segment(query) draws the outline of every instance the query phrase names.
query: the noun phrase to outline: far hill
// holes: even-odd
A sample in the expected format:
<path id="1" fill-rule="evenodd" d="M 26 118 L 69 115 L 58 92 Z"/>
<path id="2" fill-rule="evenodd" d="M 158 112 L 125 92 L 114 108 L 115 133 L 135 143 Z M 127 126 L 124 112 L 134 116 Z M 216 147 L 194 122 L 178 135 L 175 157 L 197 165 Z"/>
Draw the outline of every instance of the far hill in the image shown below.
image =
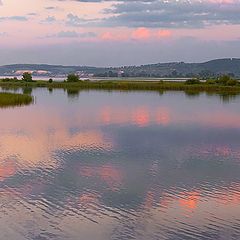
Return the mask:
<path id="1" fill-rule="evenodd" d="M 204 78 L 226 74 L 237 77 L 240 77 L 240 59 L 234 58 L 228 58 L 224 59 L 218 59 L 205 62 L 201 63 L 191 63 L 179 62 L 161 63 L 136 66 L 112 67 L 101 68 L 99 67 L 77 66 L 48 65 L 44 64 L 19 64 L 0 66 L 0 75 L 10 76 L 14 76 L 21 75 L 22 72 L 27 71 L 31 71 L 33 75 L 40 76 L 64 76 L 70 73 L 76 73 L 82 76 L 110 77 L 115 77 L 119 76 L 124 77 L 191 77 L 195 77 L 199 76 Z"/>

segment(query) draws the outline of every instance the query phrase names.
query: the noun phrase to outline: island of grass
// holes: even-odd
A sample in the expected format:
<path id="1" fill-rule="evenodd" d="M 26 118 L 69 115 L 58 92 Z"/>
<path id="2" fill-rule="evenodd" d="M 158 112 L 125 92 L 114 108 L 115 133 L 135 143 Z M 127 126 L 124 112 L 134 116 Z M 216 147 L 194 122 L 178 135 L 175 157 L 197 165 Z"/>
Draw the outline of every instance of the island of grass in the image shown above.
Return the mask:
<path id="1" fill-rule="evenodd" d="M 17 106 L 28 105 L 32 103 L 33 101 L 33 97 L 29 95 L 25 94 L 6 93 L 5 93 L 0 93 L 0 108 L 11 107 Z"/>
<path id="2" fill-rule="evenodd" d="M 86 89 L 115 90 L 131 91 L 132 90 L 145 90 L 158 91 L 171 90 L 178 91 L 176 90 L 189 91 L 195 91 L 199 92 L 204 91 L 209 92 L 240 93 L 240 82 L 226 75 L 220 77 L 216 79 L 210 79 L 203 81 L 196 79 L 189 79 L 184 82 L 174 81 L 144 81 L 135 79 L 133 80 L 124 80 L 124 79 L 116 81 L 117 80 L 95 80 L 91 81 L 87 80 L 80 80 L 78 76 L 73 74 L 68 75 L 67 79 L 64 82 L 54 81 L 50 78 L 49 81 L 33 81 L 31 74 L 24 74 L 22 80 L 18 80 L 17 78 L 9 78 L 0 80 L 0 87 L 10 88 L 13 87 L 33 88 L 36 87 L 46 87 L 50 89 L 56 88 L 60 88 L 68 90 L 82 90 Z"/>

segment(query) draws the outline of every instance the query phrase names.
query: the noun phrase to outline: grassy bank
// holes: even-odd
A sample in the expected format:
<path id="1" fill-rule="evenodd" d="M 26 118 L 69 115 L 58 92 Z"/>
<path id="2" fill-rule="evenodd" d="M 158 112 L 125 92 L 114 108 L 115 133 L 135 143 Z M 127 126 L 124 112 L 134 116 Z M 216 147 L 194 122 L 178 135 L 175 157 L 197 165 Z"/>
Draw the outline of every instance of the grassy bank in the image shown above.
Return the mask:
<path id="1" fill-rule="evenodd" d="M 240 84 L 232 86 L 226 86 L 218 84 L 210 84 L 203 82 L 196 84 L 188 84 L 184 82 L 164 82 L 160 81 L 154 82 L 136 81 L 90 81 L 68 82 L 54 82 L 50 83 L 46 81 L 22 82 L 24 81 L 5 82 L 0 80 L 0 87 L 4 88 L 25 87 L 35 88 L 36 87 L 56 88 L 69 89 L 91 89 L 114 90 L 118 90 L 129 91 L 133 90 L 156 91 L 172 90 L 177 91 L 177 90 L 188 91 L 204 91 L 209 92 L 240 93 Z"/>
<path id="2" fill-rule="evenodd" d="M 33 97 L 29 95 L 23 94 L 5 93 L 0 93 L 0 107 L 7 107 L 16 106 L 27 105 L 33 102 Z"/>

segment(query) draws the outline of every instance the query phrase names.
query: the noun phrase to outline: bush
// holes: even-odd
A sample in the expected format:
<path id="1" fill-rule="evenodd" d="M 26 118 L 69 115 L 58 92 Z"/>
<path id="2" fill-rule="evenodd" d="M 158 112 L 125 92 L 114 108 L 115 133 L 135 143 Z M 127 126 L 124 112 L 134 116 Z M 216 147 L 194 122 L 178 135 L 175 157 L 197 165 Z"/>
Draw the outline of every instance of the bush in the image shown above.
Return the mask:
<path id="1" fill-rule="evenodd" d="M 219 78 L 217 81 L 217 83 L 224 85 L 227 85 L 227 83 L 230 79 L 231 80 L 230 76 L 226 75 L 224 75 L 220 77 Z"/>
<path id="2" fill-rule="evenodd" d="M 23 81 L 28 82 L 32 82 L 32 77 L 31 73 L 27 72 L 25 72 L 24 74 L 23 72 L 22 79 Z"/>
<path id="3" fill-rule="evenodd" d="M 78 75 L 74 74 L 69 74 L 67 77 L 67 82 L 78 82 L 80 80 Z"/>
<path id="4" fill-rule="evenodd" d="M 13 78 L 5 78 L 1 80 L 4 82 L 16 82 L 19 80 L 15 77 Z"/>
<path id="5" fill-rule="evenodd" d="M 201 83 L 200 80 L 196 79 L 190 79 L 186 80 L 185 84 L 190 84 L 188 85 L 196 84 L 200 84 Z"/>
<path id="6" fill-rule="evenodd" d="M 226 84 L 228 86 L 234 86 L 238 84 L 238 81 L 234 79 L 231 79 L 227 81 Z"/>
<path id="7" fill-rule="evenodd" d="M 53 79 L 51 77 L 48 82 L 51 83 L 53 82 Z"/>
<path id="8" fill-rule="evenodd" d="M 210 79 L 209 78 L 206 82 L 206 84 L 210 85 L 215 84 L 216 84 L 216 80 Z"/>
<path id="9" fill-rule="evenodd" d="M 13 80 L 10 78 L 5 78 L 1 80 L 4 82 L 8 82 Z"/>

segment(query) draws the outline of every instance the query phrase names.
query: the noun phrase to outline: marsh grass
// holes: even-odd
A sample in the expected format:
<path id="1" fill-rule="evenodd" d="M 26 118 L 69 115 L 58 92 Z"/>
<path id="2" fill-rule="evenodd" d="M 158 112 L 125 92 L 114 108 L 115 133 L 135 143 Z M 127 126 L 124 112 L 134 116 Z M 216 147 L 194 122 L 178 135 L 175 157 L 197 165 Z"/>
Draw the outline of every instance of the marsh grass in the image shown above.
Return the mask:
<path id="1" fill-rule="evenodd" d="M 17 106 L 28 105 L 32 103 L 33 101 L 33 97 L 29 95 L 24 94 L 6 93 L 0 93 L 0 108 L 12 107 Z"/>
<path id="2" fill-rule="evenodd" d="M 233 86 L 227 86 L 215 84 L 209 84 L 205 82 L 201 82 L 196 84 L 189 84 L 186 82 L 178 82 L 170 81 L 166 82 L 160 81 L 136 81 L 138 80 L 132 81 L 109 81 L 105 80 L 101 81 L 92 81 L 64 82 L 57 82 L 55 81 L 51 83 L 45 81 L 23 82 L 25 81 L 11 82 L 4 82 L 0 80 L 0 86 L 5 88 L 10 87 L 16 87 L 14 88 L 20 87 L 24 88 L 28 87 L 32 88 L 37 87 L 44 87 L 53 89 L 54 88 L 61 88 L 67 90 L 73 91 L 75 89 L 80 91 L 85 89 L 114 90 L 130 91 L 133 90 L 142 91 L 140 90 L 147 91 L 162 91 L 166 90 L 198 92 L 205 91 L 205 92 L 240 93 L 240 85 L 239 83 Z"/>

